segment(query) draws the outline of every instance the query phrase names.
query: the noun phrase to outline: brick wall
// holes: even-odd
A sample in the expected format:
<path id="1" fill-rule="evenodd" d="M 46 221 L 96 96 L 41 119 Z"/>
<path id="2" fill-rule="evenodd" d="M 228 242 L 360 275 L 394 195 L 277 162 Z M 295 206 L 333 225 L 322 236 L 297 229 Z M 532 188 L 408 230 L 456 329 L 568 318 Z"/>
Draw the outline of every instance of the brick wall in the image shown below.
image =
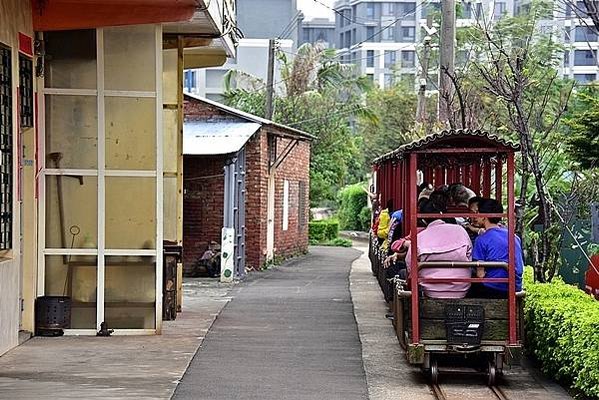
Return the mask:
<path id="1" fill-rule="evenodd" d="M 277 170 L 275 177 L 275 255 L 288 256 L 307 251 L 308 243 L 308 228 L 307 224 L 309 216 L 309 177 L 310 143 L 305 141 L 300 141 L 298 145 L 294 148 Z M 284 183 L 286 179 L 289 183 L 289 198 L 288 225 L 287 230 L 283 230 L 283 217 Z M 304 200 L 303 215 L 299 216 L 300 208 L 300 182 L 304 182 Z M 277 147 L 280 152 L 284 149 L 289 140 L 280 138 Z"/>
<path id="2" fill-rule="evenodd" d="M 267 211 L 268 169 L 267 136 L 261 129 L 260 133 L 256 135 L 250 140 L 246 146 L 246 257 L 246 264 L 249 268 L 258 269 L 264 264 L 266 257 Z"/>
<path id="3" fill-rule="evenodd" d="M 186 192 L 184 196 L 184 263 L 192 266 L 211 240 L 220 241 L 220 235 L 223 219 L 223 167 L 226 156 L 200 157 L 185 156 L 184 175 Z M 279 167 L 275 177 L 275 255 L 289 256 L 306 251 L 308 246 L 309 178 L 310 142 L 301 141 L 293 150 Z M 268 163 L 268 142 L 266 130 L 262 128 L 246 145 L 246 264 L 249 268 L 258 269 L 265 263 L 267 251 Z M 186 121 L 197 120 L 213 120 L 218 119 L 243 120 L 218 108 L 186 96 L 184 107 Z M 283 194 L 284 180 L 289 180 L 289 216 L 288 229 L 283 231 Z M 299 216 L 300 200 L 300 182 L 304 182 L 305 191 L 304 196 L 303 219 Z M 288 143 L 288 139 L 279 139 L 277 145 L 280 154 Z M 220 174 L 220 178 L 202 179 L 198 180 L 193 178 L 210 176 Z"/>
<path id="4" fill-rule="evenodd" d="M 207 248 L 211 240 L 220 243 L 221 231 L 223 220 L 223 211 L 224 175 L 223 168 L 226 156 L 184 156 L 184 192 L 183 207 L 184 211 L 183 232 L 183 250 L 184 264 L 186 272 L 191 270 L 197 260 Z"/>

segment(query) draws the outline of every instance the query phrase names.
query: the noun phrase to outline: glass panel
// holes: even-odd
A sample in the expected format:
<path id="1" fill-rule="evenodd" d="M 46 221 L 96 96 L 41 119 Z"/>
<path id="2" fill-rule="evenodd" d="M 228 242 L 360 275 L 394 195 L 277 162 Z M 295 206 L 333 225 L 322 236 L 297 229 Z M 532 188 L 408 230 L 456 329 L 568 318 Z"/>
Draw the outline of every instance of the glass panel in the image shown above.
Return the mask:
<path id="1" fill-rule="evenodd" d="M 97 169 L 97 98 L 90 96 L 79 96 L 47 95 L 45 99 L 46 119 L 46 168 Z"/>
<path id="2" fill-rule="evenodd" d="M 106 169 L 139 170 L 156 170 L 156 101 L 152 98 L 139 98 L 107 97 L 105 101 L 106 123 Z"/>
<path id="3" fill-rule="evenodd" d="M 132 329 L 155 329 L 155 302 L 156 296 L 155 289 L 156 285 L 155 262 L 155 257 L 139 257 L 129 256 L 125 257 L 115 256 L 107 256 L 105 274 L 105 320 L 109 328 Z"/>
<path id="4" fill-rule="evenodd" d="M 77 30 L 75 31 L 65 31 L 47 32 L 44 34 L 45 42 L 45 69 L 44 73 L 45 81 L 45 86 L 49 88 L 93 89 L 97 88 L 96 56 L 96 30 Z"/>
<path id="5" fill-rule="evenodd" d="M 66 296 L 71 297 L 72 304 L 71 313 L 71 323 L 70 328 L 75 329 L 96 329 L 97 271 L 97 256 L 45 256 L 45 295 L 52 296 Z"/>
<path id="6" fill-rule="evenodd" d="M 177 241 L 177 204 L 178 200 L 177 185 L 177 177 L 164 177 L 163 211 L 164 217 L 163 231 L 165 240 Z"/>
<path id="7" fill-rule="evenodd" d="M 97 177 L 64 175 L 46 176 L 46 219 L 45 223 L 46 235 L 46 248 L 97 248 L 97 195 Z"/>
<path id="8" fill-rule="evenodd" d="M 106 249 L 156 249 L 156 182 L 155 178 L 106 177 L 106 239 Z"/>
<path id="9" fill-rule="evenodd" d="M 178 110 L 165 110 L 163 112 L 163 171 L 166 173 L 176 173 L 178 165 L 178 156 L 177 141 L 179 133 L 178 130 Z"/>
<path id="10" fill-rule="evenodd" d="M 135 26 L 108 28 L 104 29 L 105 78 L 105 88 L 109 90 L 156 91 L 156 37 L 154 24 Z"/>

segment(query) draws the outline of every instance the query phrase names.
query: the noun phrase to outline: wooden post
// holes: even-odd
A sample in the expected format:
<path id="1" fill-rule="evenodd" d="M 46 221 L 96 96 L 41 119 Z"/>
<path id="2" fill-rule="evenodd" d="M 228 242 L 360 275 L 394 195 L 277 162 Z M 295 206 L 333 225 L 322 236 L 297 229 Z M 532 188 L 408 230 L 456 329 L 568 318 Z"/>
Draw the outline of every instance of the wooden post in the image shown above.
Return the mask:
<path id="1" fill-rule="evenodd" d="M 516 309 L 515 286 L 515 277 L 516 273 L 515 264 L 515 200 L 514 179 L 515 169 L 513 152 L 509 152 L 507 162 L 507 175 L 508 185 L 507 189 L 508 199 L 508 283 L 508 305 L 509 327 L 509 343 L 512 345 L 517 344 L 516 323 Z"/>
<path id="2" fill-rule="evenodd" d="M 420 337 L 419 326 L 418 279 L 417 222 L 417 204 L 415 180 L 417 172 L 417 153 L 410 153 L 409 175 L 405 181 L 408 185 L 409 200 L 410 206 L 410 216 L 411 262 L 411 271 L 410 275 L 411 289 L 412 294 L 411 299 L 412 344 L 418 344 Z"/>

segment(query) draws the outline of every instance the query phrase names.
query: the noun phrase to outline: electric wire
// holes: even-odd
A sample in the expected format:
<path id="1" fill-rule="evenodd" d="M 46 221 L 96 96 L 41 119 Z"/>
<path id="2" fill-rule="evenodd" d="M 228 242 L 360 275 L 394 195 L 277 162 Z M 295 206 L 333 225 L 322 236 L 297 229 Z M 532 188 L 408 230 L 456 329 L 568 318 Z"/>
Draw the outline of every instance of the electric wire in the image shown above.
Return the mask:
<path id="1" fill-rule="evenodd" d="M 341 52 L 338 52 L 333 59 L 336 59 L 347 54 L 353 49 L 358 47 L 374 38 L 393 26 L 398 22 L 408 16 L 416 13 L 418 9 L 428 4 L 432 0 L 426 0 L 421 3 L 417 4 L 414 9 L 408 12 L 397 18 L 392 22 L 382 28 L 362 41 L 352 45 L 352 49 L 348 49 L 345 53 Z M 304 74 L 321 67 L 321 65 L 316 65 L 312 66 L 297 72 Z M 272 85 L 273 87 L 277 85 L 285 82 L 293 78 L 292 76 L 273 82 Z M 256 92 L 256 93 L 268 88 L 268 84 L 265 83 L 262 87 L 259 87 L 254 90 L 246 92 L 252 93 Z"/>

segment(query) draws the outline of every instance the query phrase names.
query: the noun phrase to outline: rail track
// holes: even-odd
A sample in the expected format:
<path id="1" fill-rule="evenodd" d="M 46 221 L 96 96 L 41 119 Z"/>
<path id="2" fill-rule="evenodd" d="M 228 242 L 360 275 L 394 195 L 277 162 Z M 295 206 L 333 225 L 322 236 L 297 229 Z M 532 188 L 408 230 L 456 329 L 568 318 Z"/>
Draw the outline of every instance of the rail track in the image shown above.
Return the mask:
<path id="1" fill-rule="evenodd" d="M 490 395 L 489 399 L 508 400 L 509 399 L 502 390 L 499 386 L 487 386 Z M 430 383 L 431 389 L 434 395 L 437 400 L 453 400 L 448 398 L 438 383 Z"/>

